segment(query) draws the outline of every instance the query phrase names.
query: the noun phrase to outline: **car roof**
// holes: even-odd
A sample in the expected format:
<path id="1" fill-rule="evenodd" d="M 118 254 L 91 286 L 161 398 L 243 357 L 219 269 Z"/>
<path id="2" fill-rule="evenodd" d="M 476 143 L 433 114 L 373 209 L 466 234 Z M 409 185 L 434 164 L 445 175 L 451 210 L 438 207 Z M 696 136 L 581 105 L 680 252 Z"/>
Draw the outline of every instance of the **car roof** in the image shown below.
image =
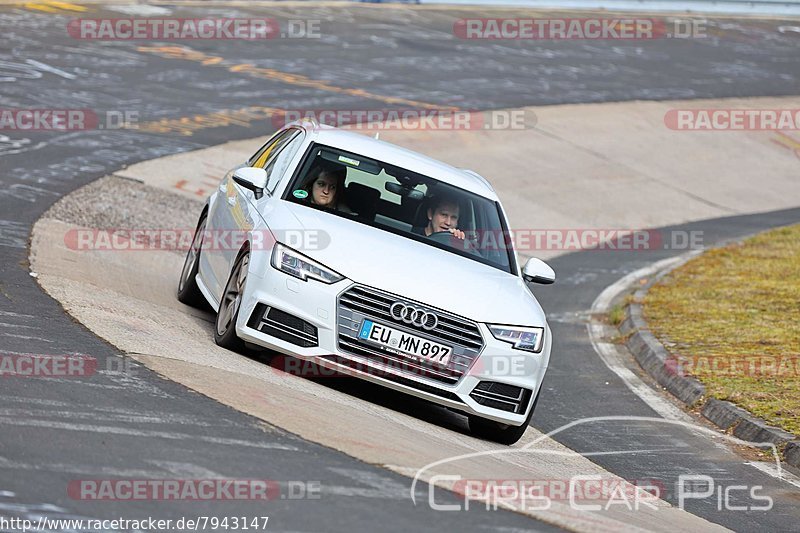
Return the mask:
<path id="1" fill-rule="evenodd" d="M 460 169 L 405 148 L 363 134 L 337 128 L 309 120 L 305 120 L 294 124 L 303 128 L 313 136 L 312 140 L 325 145 L 362 155 L 427 176 L 474 193 L 494 201 L 499 200 L 490 183 L 480 175 L 470 170 Z"/>

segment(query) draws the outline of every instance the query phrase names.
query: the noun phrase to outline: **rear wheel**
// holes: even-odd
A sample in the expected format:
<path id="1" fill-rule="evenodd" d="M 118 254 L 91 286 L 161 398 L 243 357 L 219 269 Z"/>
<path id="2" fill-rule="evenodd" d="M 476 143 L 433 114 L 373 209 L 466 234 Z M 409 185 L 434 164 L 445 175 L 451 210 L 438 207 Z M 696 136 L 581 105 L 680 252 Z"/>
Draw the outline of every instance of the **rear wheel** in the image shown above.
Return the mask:
<path id="1" fill-rule="evenodd" d="M 538 401 L 539 395 L 538 392 L 531 408 L 528 416 L 524 423 L 520 426 L 513 426 L 500 423 L 477 416 L 473 415 L 469 415 L 469 427 L 472 434 L 477 437 L 507 445 L 512 445 L 519 440 L 527 429 L 530 423 Z"/>
<path id="2" fill-rule="evenodd" d="M 218 345 L 228 349 L 239 351 L 244 350 L 244 343 L 236 334 L 235 328 L 243 295 L 244 287 L 247 275 L 249 262 L 249 252 L 244 251 L 237 259 L 232 270 L 224 291 L 215 322 L 215 341 Z"/>
<path id="3" fill-rule="evenodd" d="M 177 293 L 177 299 L 181 302 L 187 305 L 198 308 L 203 308 L 207 306 L 207 302 L 200 290 L 196 281 L 196 277 L 198 273 L 201 249 L 204 234 L 206 225 L 206 214 L 203 212 L 198 223 L 197 228 L 190 247 L 187 253 L 179 281 Z"/>

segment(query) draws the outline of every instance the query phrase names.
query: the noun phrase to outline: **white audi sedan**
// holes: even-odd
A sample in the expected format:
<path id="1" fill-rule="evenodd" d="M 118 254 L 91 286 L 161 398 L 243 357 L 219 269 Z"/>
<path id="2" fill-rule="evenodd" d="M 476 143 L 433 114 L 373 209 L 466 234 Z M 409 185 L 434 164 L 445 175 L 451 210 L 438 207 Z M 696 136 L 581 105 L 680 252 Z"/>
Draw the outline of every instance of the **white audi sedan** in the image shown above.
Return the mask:
<path id="1" fill-rule="evenodd" d="M 254 345 L 420 397 L 466 414 L 473 434 L 510 445 L 520 439 L 531 419 L 550 357 L 552 337 L 543 311 L 527 283 L 553 283 L 556 274 L 542 260 L 531 259 L 521 268 L 516 257 L 505 213 L 490 183 L 474 172 L 458 169 L 400 147 L 355 133 L 305 121 L 287 126 L 267 141 L 247 162 L 227 173 L 204 207 L 180 277 L 177 299 L 189 305 L 210 305 L 216 312 L 215 341 L 231 350 Z"/>

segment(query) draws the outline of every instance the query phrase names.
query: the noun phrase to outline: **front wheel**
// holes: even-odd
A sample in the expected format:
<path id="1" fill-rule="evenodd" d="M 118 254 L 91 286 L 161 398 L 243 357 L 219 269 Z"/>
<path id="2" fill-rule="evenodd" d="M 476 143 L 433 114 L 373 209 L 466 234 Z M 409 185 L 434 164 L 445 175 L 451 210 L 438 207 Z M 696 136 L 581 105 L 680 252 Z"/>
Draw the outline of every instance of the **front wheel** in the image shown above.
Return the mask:
<path id="1" fill-rule="evenodd" d="M 236 335 L 236 324 L 242 300 L 249 262 L 249 252 L 244 251 L 237 259 L 232 270 L 224 291 L 215 322 L 215 342 L 220 346 L 231 350 L 240 351 L 244 349 L 244 342 Z"/>
<path id="2" fill-rule="evenodd" d="M 196 277 L 198 273 L 201 249 L 204 234 L 206 225 L 206 215 L 204 212 L 197 224 L 197 228 L 190 247 L 187 253 L 179 281 L 177 293 L 177 298 L 180 302 L 193 307 L 200 308 L 206 307 L 207 303 L 196 282 Z"/>
<path id="3" fill-rule="evenodd" d="M 529 413 L 524 423 L 518 427 L 500 423 L 477 416 L 473 415 L 469 415 L 469 427 L 472 434 L 477 437 L 507 445 L 513 445 L 523 436 L 529 425 L 538 401 L 539 395 L 538 392 Z"/>

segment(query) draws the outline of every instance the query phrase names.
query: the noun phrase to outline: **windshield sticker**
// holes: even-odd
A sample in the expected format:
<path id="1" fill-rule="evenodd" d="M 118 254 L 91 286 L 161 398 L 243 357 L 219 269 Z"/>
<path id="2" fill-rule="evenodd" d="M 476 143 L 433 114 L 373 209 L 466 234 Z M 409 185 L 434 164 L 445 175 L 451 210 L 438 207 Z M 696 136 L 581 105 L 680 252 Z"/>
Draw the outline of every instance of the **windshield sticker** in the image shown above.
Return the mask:
<path id="1" fill-rule="evenodd" d="M 360 163 L 360 161 L 343 156 L 338 156 L 338 160 L 347 164 L 358 167 Z"/>
<path id="2" fill-rule="evenodd" d="M 298 189 L 298 190 L 293 191 L 293 196 L 299 199 L 304 199 L 308 197 L 308 192 L 302 189 Z"/>

